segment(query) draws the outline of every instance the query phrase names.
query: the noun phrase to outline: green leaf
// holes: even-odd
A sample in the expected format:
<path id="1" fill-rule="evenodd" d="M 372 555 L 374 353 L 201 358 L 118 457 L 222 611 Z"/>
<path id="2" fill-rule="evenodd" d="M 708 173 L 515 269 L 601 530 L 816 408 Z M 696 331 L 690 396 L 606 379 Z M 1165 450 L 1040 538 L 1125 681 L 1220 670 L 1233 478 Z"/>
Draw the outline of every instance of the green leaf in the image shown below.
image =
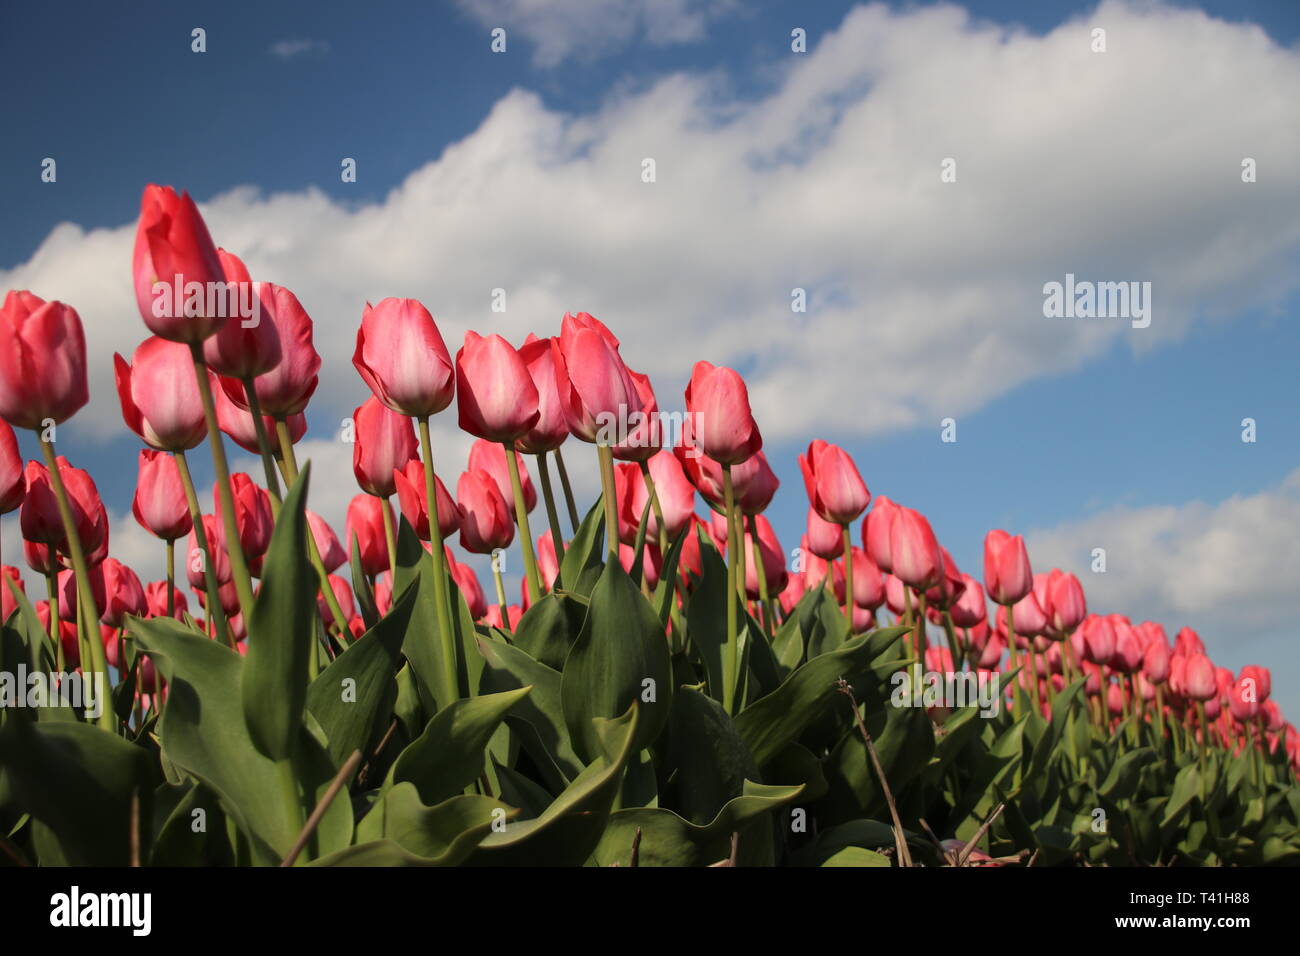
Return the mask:
<path id="1" fill-rule="evenodd" d="M 834 700 L 842 697 L 835 685 L 840 676 L 851 682 L 860 674 L 866 675 L 867 682 L 874 684 L 884 679 L 898 668 L 898 662 L 888 661 L 872 671 L 869 664 L 884 653 L 908 631 L 902 627 L 890 627 L 856 637 L 836 650 L 828 652 L 798 668 L 777 690 L 748 706 L 735 720 L 737 730 L 748 745 L 757 763 L 762 766 L 787 744 L 798 739 L 806 728 L 825 715 Z M 850 706 L 845 698 L 839 705 L 847 712 Z"/>
<path id="2" fill-rule="evenodd" d="M 327 666 L 309 686 L 306 707 L 319 723 L 329 740 L 329 751 L 336 765 L 341 767 L 355 749 L 368 753 L 367 747 L 386 727 L 397 696 L 395 676 L 401 661 L 400 650 L 415 602 L 419 584 L 418 579 L 397 598 L 388 614 Z"/>
<path id="3" fill-rule="evenodd" d="M 821 864 L 824 867 L 891 867 L 891 863 L 888 858 L 876 852 L 856 847 L 845 847 L 834 854 Z"/>
<path id="4" fill-rule="evenodd" d="M 250 738 L 260 753 L 274 760 L 288 759 L 300 735 L 309 678 L 309 656 L 313 651 L 317 618 L 316 594 L 319 582 L 307 557 L 306 536 L 309 532 L 304 512 L 311 471 L 308 461 L 282 504 L 263 567 L 263 579 L 248 623 L 247 666 L 242 670 L 241 691 L 244 718 Z"/>
<path id="5" fill-rule="evenodd" d="M 467 862 L 472 865 L 524 865 L 575 866 L 583 864 L 600 842 L 629 757 L 634 753 L 639 709 L 635 701 L 625 714 L 614 720 L 595 720 L 600 754 L 538 818 L 508 824 L 504 833 L 490 833 Z"/>
<path id="6" fill-rule="evenodd" d="M 590 595 L 601 574 L 605 540 L 604 504 L 602 498 L 597 498 L 576 532 L 574 538 L 565 551 L 560 570 L 560 575 L 565 591 L 584 596 Z"/>
<path id="7" fill-rule="evenodd" d="M 292 846 L 302 822 L 291 817 L 281 792 L 282 768 L 255 748 L 243 717 L 240 695 L 241 669 L 250 665 L 239 654 L 169 618 L 128 619 L 128 628 L 171 687 L 159 726 L 164 759 L 203 782 L 219 799 L 223 808 L 249 840 L 249 849 L 255 862 L 277 864 Z M 328 754 L 304 724 L 300 726 L 291 769 L 302 795 L 303 815 L 320 800 L 337 770 Z M 352 841 L 352 816 L 347 800 L 334 800 L 328 808 L 306 850 L 304 860 L 339 849 Z"/>
<path id="8" fill-rule="evenodd" d="M 30 815 L 49 828 L 61 851 L 62 860 L 73 866 L 125 866 L 130 864 L 129 841 L 132 793 L 139 793 L 141 819 L 147 821 L 153 791 L 160 778 L 148 751 L 94 725 L 67 721 L 41 722 L 10 720 L 0 730 L 0 807 Z"/>
<path id="9" fill-rule="evenodd" d="M 516 690 L 456 701 L 438 712 L 421 735 L 400 754 L 390 771 L 386 786 L 407 782 L 413 783 L 423 803 L 431 806 L 460 792 L 476 780 L 483 770 L 485 749 L 507 711 L 530 693 L 531 686 Z"/>
<path id="10" fill-rule="evenodd" d="M 758 768 L 731 720 L 717 701 L 690 687 L 679 687 L 674 695 L 670 716 L 665 774 L 670 780 L 662 802 L 692 823 L 703 825 L 710 821 L 728 801 L 741 794 L 746 780 L 758 778 Z"/>
<path id="11" fill-rule="evenodd" d="M 522 744 L 546 777 L 545 782 L 557 792 L 562 789 L 581 772 L 583 765 L 573 750 L 564 718 L 561 697 L 562 674 L 529 657 L 521 648 L 479 638 L 478 649 L 485 662 L 480 690 L 485 693 L 500 692 L 526 686 L 533 687 L 532 693 L 515 707 L 509 719 L 510 725 L 521 733 Z"/>
<path id="12" fill-rule="evenodd" d="M 401 593 L 415 580 L 419 579 L 419 588 L 402 649 L 431 703 L 440 708 L 461 696 L 458 688 L 449 687 L 443 664 L 443 644 L 439 635 L 435 580 L 432 562 L 408 521 L 402 516 L 397 537 L 397 564 L 394 576 L 394 594 Z M 446 575 L 449 592 L 453 582 Z M 457 660 L 457 673 L 461 670 L 462 662 Z"/>
<path id="13" fill-rule="evenodd" d="M 535 660 L 557 671 L 562 669 L 570 649 L 579 634 L 588 608 L 564 593 L 549 592 L 523 614 L 511 642 Z"/>
<path id="14" fill-rule="evenodd" d="M 415 785 L 400 782 L 381 797 L 357 827 L 357 841 L 362 844 L 372 841 L 391 840 L 410 853 L 427 861 L 428 865 L 453 866 L 463 861 L 492 830 L 494 822 L 500 826 L 519 815 L 519 810 L 504 806 L 499 799 L 477 795 L 457 795 L 432 806 L 423 805 Z"/>
<path id="15" fill-rule="evenodd" d="M 607 563 L 591 594 L 591 601 L 584 625 L 567 658 L 562 676 L 561 702 L 572 745 L 578 756 L 590 762 L 600 750 L 592 722 L 594 718 L 613 718 L 625 712 L 634 700 L 643 704 L 635 747 L 636 751 L 653 742 L 667 721 L 673 694 L 672 674 L 666 636 L 655 612 L 617 561 Z"/>
<path id="16" fill-rule="evenodd" d="M 730 851 L 730 835 L 739 831 L 742 847 L 763 815 L 790 803 L 802 795 L 803 787 L 766 786 L 745 781 L 742 794 L 727 802 L 707 825 L 696 826 L 669 810 L 641 808 L 617 811 L 612 815 L 593 855 L 593 862 L 602 866 L 629 866 L 631 846 L 637 829 L 642 833 L 638 853 L 638 864 L 642 866 L 706 866 L 727 858 Z"/>
<path id="17" fill-rule="evenodd" d="M 352 586 L 363 621 L 367 630 L 373 628 L 380 618 L 372 590 L 361 564 L 359 542 L 355 531 L 350 541 L 349 554 L 349 566 Z M 389 507 L 385 501 L 383 507 Z"/>

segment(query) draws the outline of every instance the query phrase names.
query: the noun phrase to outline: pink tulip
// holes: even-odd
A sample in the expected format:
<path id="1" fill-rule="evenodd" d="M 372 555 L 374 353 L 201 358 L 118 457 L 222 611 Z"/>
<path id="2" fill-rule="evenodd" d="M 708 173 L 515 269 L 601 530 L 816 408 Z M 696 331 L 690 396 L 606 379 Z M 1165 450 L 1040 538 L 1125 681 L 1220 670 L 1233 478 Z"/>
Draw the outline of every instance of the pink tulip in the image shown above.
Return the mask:
<path id="1" fill-rule="evenodd" d="M 886 496 L 881 495 L 876 498 L 874 506 L 864 519 L 862 527 L 862 536 L 863 548 L 882 571 L 888 573 L 892 572 L 892 564 L 890 550 L 890 536 L 893 520 L 897 505 Z"/>
<path id="2" fill-rule="evenodd" d="M 896 511 L 890 531 L 890 557 L 893 573 L 905 583 L 918 590 L 926 590 L 940 582 L 943 572 L 943 564 L 939 546 L 927 519 L 915 510 L 899 506 Z"/>
<path id="3" fill-rule="evenodd" d="M 260 453 L 255 423 L 249 410 L 236 404 L 227 393 L 227 387 L 240 393 L 242 401 L 242 388 L 232 381 L 210 374 L 219 429 L 243 449 L 255 455 Z M 271 454 L 278 456 L 282 455 L 274 417 L 264 414 L 261 418 Z M 300 412 L 286 417 L 286 423 L 292 444 L 298 442 L 306 432 L 306 416 Z"/>
<path id="4" fill-rule="evenodd" d="M 550 339 L 539 339 L 530 334 L 524 345 L 519 350 L 519 355 L 527 368 L 538 396 L 538 419 L 528 432 L 515 443 L 519 451 L 530 454 L 540 454 L 559 448 L 569 435 L 569 427 L 563 401 L 557 387 L 554 356 Z"/>
<path id="5" fill-rule="evenodd" d="M 556 387 L 565 411 L 571 433 L 582 441 L 614 445 L 620 420 L 626 422 L 630 412 L 641 407 L 637 386 L 614 346 L 598 331 L 587 328 L 562 328 L 562 336 L 552 341 L 552 355 L 556 379 Z"/>
<path id="6" fill-rule="evenodd" d="M 189 533 L 192 522 L 179 469 L 172 455 L 152 449 L 141 449 L 139 457 L 139 469 L 132 511 L 138 523 L 157 537 L 171 542 Z"/>
<path id="7" fill-rule="evenodd" d="M 48 420 L 58 424 L 67 420 L 88 401 L 85 340 L 80 318 L 74 309 L 57 301 L 46 302 L 29 292 L 10 291 L 0 307 L 0 416 L 11 425 L 34 430 L 43 428 Z"/>
<path id="8" fill-rule="evenodd" d="M 353 546 L 354 538 L 359 552 L 358 558 L 364 573 L 373 577 L 389 570 L 389 558 L 383 512 L 387 510 L 392 519 L 391 507 L 386 499 L 363 493 L 354 496 L 349 504 L 346 515 L 345 533 L 349 554 Z"/>
<path id="9" fill-rule="evenodd" d="M 460 523 L 461 543 L 464 548 L 473 553 L 488 554 L 499 548 L 506 548 L 513 541 L 514 529 L 511 511 L 492 476 L 482 471 L 467 471 L 462 474 L 457 484 L 457 500 L 461 517 Z"/>
<path id="10" fill-rule="evenodd" d="M 1150 682 L 1155 685 L 1163 684 L 1169 679 L 1170 671 L 1170 649 L 1164 642 L 1152 640 L 1148 643 L 1143 653 L 1142 666 L 1143 673 Z"/>
<path id="11" fill-rule="evenodd" d="M 1185 696 L 1197 701 L 1208 701 L 1216 697 L 1218 691 L 1216 672 L 1213 664 L 1205 654 L 1194 652 L 1187 656 L 1183 678 Z"/>
<path id="12" fill-rule="evenodd" d="M 747 389 L 742 377 L 732 369 L 715 366 L 706 361 L 698 361 L 695 366 L 685 396 L 691 441 L 713 460 L 725 465 L 734 465 L 747 460 L 762 448 L 762 438 L 751 412 Z"/>
<path id="13" fill-rule="evenodd" d="M 780 486 L 780 482 L 770 465 L 764 452 L 760 450 L 742 465 L 733 467 L 733 483 L 738 469 L 753 466 L 753 474 L 745 484 L 744 494 L 737 497 L 737 504 L 744 515 L 755 515 L 763 513 L 771 502 Z"/>
<path id="14" fill-rule="evenodd" d="M 16 509 L 21 505 L 25 492 L 24 462 L 13 429 L 4 421 L 0 419 L 0 514 L 6 514 Z"/>
<path id="15" fill-rule="evenodd" d="M 971 575 L 963 575 L 965 587 L 957 601 L 949 609 L 955 627 L 972 628 L 986 619 L 986 599 L 981 585 Z"/>
<path id="16" fill-rule="evenodd" d="M 418 458 L 406 464 L 405 469 L 393 472 L 401 512 L 420 539 L 430 541 L 428 502 L 423 464 Z M 455 502 L 447 491 L 440 478 L 435 475 L 437 520 L 444 541 L 459 528 L 460 516 Z"/>
<path id="17" fill-rule="evenodd" d="M 485 338 L 470 330 L 456 357 L 456 387 L 458 395 L 460 429 L 480 438 L 499 443 L 512 442 L 526 435 L 540 418 L 539 397 L 528 368 L 521 356 L 503 337 L 494 334 Z"/>
<path id="18" fill-rule="evenodd" d="M 824 520 L 844 526 L 855 521 L 866 511 L 871 499 L 870 494 L 850 456 L 841 447 L 816 439 L 810 444 L 806 455 L 800 455 L 799 461 L 809 499 L 813 507 Z"/>
<path id="19" fill-rule="evenodd" d="M 310 530 L 317 546 L 323 565 L 328 572 L 333 572 L 347 562 L 347 554 L 330 525 L 316 513 L 307 508 L 306 516 Z"/>
<path id="20" fill-rule="evenodd" d="M 479 620 L 487 613 L 487 605 L 485 595 L 474 569 L 469 564 L 457 562 L 452 555 L 450 549 L 447 549 L 448 567 L 458 590 L 464 599 L 473 619 Z"/>
<path id="21" fill-rule="evenodd" d="M 695 500 L 695 488 L 687 478 L 678 461 L 670 451 L 660 451 L 648 460 L 648 466 L 663 515 L 668 540 L 673 541 L 686 528 L 694 514 Z M 629 510 L 639 518 L 649 500 L 649 493 L 642 477 L 638 474 L 635 481 L 630 482 Z M 657 541 L 659 532 L 657 516 L 651 508 L 647 529 L 647 540 Z"/>
<path id="22" fill-rule="evenodd" d="M 269 283 L 257 283 L 261 321 L 273 324 L 280 343 L 281 359 L 274 368 L 257 376 L 254 380 L 255 389 L 264 414 L 279 418 L 294 415 L 303 411 L 317 386 L 321 359 L 313 344 L 313 322 L 295 295 L 288 289 Z M 237 407 L 249 409 L 242 382 L 222 375 L 220 382 L 227 395 Z"/>
<path id="23" fill-rule="evenodd" d="M 223 308 L 213 315 L 206 314 L 208 293 L 218 283 L 226 283 L 225 270 L 203 219 L 188 193 L 176 194 L 172 188 L 149 184 L 143 193 L 133 256 L 134 281 L 138 307 L 143 321 L 158 336 L 175 342 L 198 343 L 216 333 L 227 322 Z M 199 298 L 191 303 L 192 289 L 197 289 Z M 178 300 L 174 290 L 181 285 L 181 296 Z"/>
<path id="24" fill-rule="evenodd" d="M 282 355 L 277 325 L 272 321 L 265 321 L 261 313 L 262 283 L 251 283 L 247 268 L 238 257 L 219 248 L 217 253 L 228 281 L 238 287 L 240 303 L 247 302 L 253 306 L 251 315 L 231 315 L 219 331 L 204 342 L 203 354 L 206 362 L 218 374 L 242 380 L 269 372 L 278 366 Z"/>
<path id="25" fill-rule="evenodd" d="M 455 372 L 448 350 L 432 317 L 422 304 L 413 299 L 386 298 L 376 306 L 366 305 L 358 332 L 353 364 L 377 398 L 394 411 L 417 418 L 430 416 L 445 409 L 451 402 L 455 392 Z"/>
<path id="26" fill-rule="evenodd" d="M 92 574 L 100 577 L 103 582 L 103 602 L 100 606 L 102 610 L 100 619 L 103 624 L 116 628 L 123 626 L 125 617 L 129 615 L 144 617 L 149 611 L 143 587 L 138 577 L 132 569 L 113 558 L 108 556 Z"/>
<path id="27" fill-rule="evenodd" d="M 396 493 L 396 485 L 393 477 L 394 471 L 401 470 L 418 455 L 418 444 L 410 418 L 395 412 L 372 396 L 354 411 L 353 471 L 359 486 L 370 495 L 386 498 Z"/>
<path id="28" fill-rule="evenodd" d="M 880 571 L 863 549 L 855 547 L 853 551 L 853 599 L 856 607 L 875 611 L 884 601 L 884 582 Z"/>
<path id="29" fill-rule="evenodd" d="M 269 494 L 244 473 L 235 473 L 230 476 L 230 486 L 234 509 L 235 525 L 238 530 L 241 547 L 245 556 L 251 559 L 264 555 L 269 546 L 274 525 Z M 215 505 L 214 514 L 218 521 L 224 522 L 221 497 L 218 487 L 214 484 L 213 497 Z"/>
<path id="30" fill-rule="evenodd" d="M 509 474 L 505 448 L 502 444 L 484 439 L 479 439 L 471 447 L 468 459 L 467 471 L 486 471 L 494 480 L 504 499 L 513 507 L 513 488 Z M 520 478 L 521 487 L 526 511 L 530 513 L 536 508 L 537 496 L 522 455 L 516 452 L 515 456 Z"/>
<path id="31" fill-rule="evenodd" d="M 144 590 L 149 617 L 166 617 L 168 604 L 167 590 L 168 586 L 166 581 L 155 581 L 146 585 Z M 183 614 L 189 609 L 184 592 L 173 586 L 172 591 L 173 611 L 172 616 L 179 620 L 183 619 Z"/>
<path id="32" fill-rule="evenodd" d="M 985 588 L 990 598 L 997 603 L 1005 605 L 1015 604 L 1032 590 L 1033 580 L 1030 564 L 1023 538 L 1017 535 L 1013 537 L 1001 529 L 988 532 L 985 542 Z"/>
<path id="33" fill-rule="evenodd" d="M 192 358 L 188 346 L 152 335 L 136 349 L 131 365 L 115 353 L 114 358 L 117 389 L 125 423 L 147 444 L 161 450 L 180 451 L 196 447 L 206 436 L 206 425 Z"/>
<path id="34" fill-rule="evenodd" d="M 822 517 L 814 506 L 810 505 L 807 515 L 807 540 L 809 548 L 816 555 L 827 560 L 833 560 L 843 555 L 844 545 L 843 529 L 840 525 L 831 523 Z"/>

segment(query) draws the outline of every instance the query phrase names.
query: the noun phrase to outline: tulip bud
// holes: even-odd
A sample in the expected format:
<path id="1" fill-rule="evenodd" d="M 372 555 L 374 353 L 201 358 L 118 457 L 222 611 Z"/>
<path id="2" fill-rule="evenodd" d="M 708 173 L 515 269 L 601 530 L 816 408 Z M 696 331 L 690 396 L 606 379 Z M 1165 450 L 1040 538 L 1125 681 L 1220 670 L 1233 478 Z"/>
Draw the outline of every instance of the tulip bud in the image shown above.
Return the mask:
<path id="1" fill-rule="evenodd" d="M 455 394 L 455 373 L 448 350 L 432 317 L 422 304 L 413 299 L 387 298 L 375 306 L 366 305 L 358 332 L 353 364 L 377 398 L 395 412 L 419 418 L 430 416 L 446 408 Z"/>
<path id="2" fill-rule="evenodd" d="M 1023 539 L 1018 535 L 1013 537 L 1000 529 L 988 532 L 985 542 L 985 586 L 989 597 L 997 603 L 1005 605 L 1015 604 L 1031 591 L 1033 583 L 1031 567 Z"/>
<path id="3" fill-rule="evenodd" d="M 0 307 L 0 417 L 13 426 L 36 430 L 44 427 L 48 419 L 59 425 L 88 402 L 85 338 L 80 318 L 74 309 L 57 301 L 46 302 L 29 292 L 10 291 Z"/>
<path id="4" fill-rule="evenodd" d="M 418 456 L 418 445 L 410 418 L 392 411 L 372 395 L 354 411 L 355 441 L 353 447 L 353 471 L 359 486 L 370 495 L 386 498 L 396 493 L 394 473 L 403 469 Z"/>
<path id="5" fill-rule="evenodd" d="M 706 455 L 721 464 L 737 464 L 746 460 L 762 448 L 762 438 L 751 412 L 747 389 L 741 376 L 732 369 L 714 366 L 705 360 L 696 363 L 685 395 L 688 417 L 690 443 L 702 449 Z"/>
<path id="6" fill-rule="evenodd" d="M 870 502 L 870 494 L 850 456 L 839 446 L 816 440 L 810 444 L 806 455 L 800 455 L 799 461 L 809 499 L 817 513 L 828 522 L 844 525 L 854 522 L 863 514 Z"/>

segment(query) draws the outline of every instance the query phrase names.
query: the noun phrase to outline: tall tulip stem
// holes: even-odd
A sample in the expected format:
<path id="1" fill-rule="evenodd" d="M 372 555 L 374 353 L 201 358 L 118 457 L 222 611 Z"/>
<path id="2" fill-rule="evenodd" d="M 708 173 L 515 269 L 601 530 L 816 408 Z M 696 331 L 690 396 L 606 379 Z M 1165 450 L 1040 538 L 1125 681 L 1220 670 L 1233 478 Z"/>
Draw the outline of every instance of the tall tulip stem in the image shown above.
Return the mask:
<path id="1" fill-rule="evenodd" d="M 553 452 L 571 523 L 571 527 L 576 534 L 580 521 L 576 506 L 574 497 L 567 472 L 560 449 L 556 448 Z"/>
<path id="2" fill-rule="evenodd" d="M 174 582 L 175 570 L 174 563 L 175 543 L 174 539 L 166 539 L 166 584 L 167 588 L 166 605 L 168 617 L 175 618 L 175 591 Z"/>
<path id="3" fill-rule="evenodd" d="M 760 600 L 763 612 L 765 630 L 770 638 L 776 627 L 773 608 L 770 598 L 767 584 L 765 564 L 762 556 L 756 515 L 748 515 L 748 524 L 751 540 Z"/>
<path id="4" fill-rule="evenodd" d="M 453 631 L 443 538 L 438 515 L 438 503 L 428 415 L 418 418 L 424 470 L 431 549 L 430 557 L 434 574 L 434 595 L 440 639 L 442 647 L 442 662 L 447 691 L 452 697 L 446 701 L 437 701 L 440 709 L 460 698 L 455 635 Z"/>
<path id="5" fill-rule="evenodd" d="M 215 571 L 214 551 L 207 536 L 195 487 L 184 450 L 172 453 L 181 477 L 197 543 L 202 553 L 206 600 L 205 615 L 214 622 L 214 635 L 235 650 L 236 642 L 232 631 L 228 626 L 223 606 L 220 600 L 219 589 Z"/>
<path id="6" fill-rule="evenodd" d="M 263 465 L 265 479 L 271 498 L 273 517 L 278 520 L 279 507 L 282 501 L 278 477 L 254 380 L 250 375 L 241 380 L 246 398 L 254 423 L 258 446 Z"/>
<path id="7" fill-rule="evenodd" d="M 321 595 L 324 599 L 332 617 L 335 629 L 340 638 L 347 638 L 350 634 L 347 621 L 329 580 L 329 574 L 323 563 L 315 538 L 309 524 L 306 533 L 309 560 L 318 576 Z M 292 441 L 285 417 L 276 417 L 277 436 L 281 451 L 281 465 L 285 470 L 285 476 L 290 486 L 296 481 L 299 473 Z"/>
<path id="8" fill-rule="evenodd" d="M 389 567 L 390 579 L 390 586 L 395 579 L 396 571 L 397 549 L 393 517 L 390 508 L 389 501 L 386 497 L 381 499 L 382 505 L 381 509 Z"/>
<path id="9" fill-rule="evenodd" d="M 191 350 L 198 387 L 204 411 L 226 539 L 226 545 L 239 604 L 245 623 L 250 622 L 253 603 L 251 579 L 239 536 L 228 465 L 216 417 L 215 405 L 201 343 L 191 343 Z"/>
<path id="10" fill-rule="evenodd" d="M 516 518 L 520 533 L 530 603 L 539 602 L 541 595 L 540 578 L 535 554 L 526 504 L 522 488 L 517 456 L 513 440 L 504 443 L 505 456 L 513 494 Z"/>
<path id="11" fill-rule="evenodd" d="M 845 523 L 842 527 L 842 532 L 845 562 L 845 616 L 847 621 L 849 638 L 853 635 L 854 600 L 853 561 L 850 526 Z M 757 554 L 757 540 L 755 540 L 755 550 Z"/>
<path id="12" fill-rule="evenodd" d="M 668 536 L 664 516 L 661 505 L 649 466 L 647 461 L 641 461 L 639 465 L 645 486 L 650 499 L 657 526 L 657 538 L 661 559 L 666 558 L 668 550 Z M 755 531 L 754 538 L 757 549 L 757 535 Z"/>
<path id="13" fill-rule="evenodd" d="M 739 547 L 736 543 L 735 497 L 730 464 L 723 464 L 724 499 L 728 529 L 727 580 L 727 640 L 724 658 L 723 689 L 723 709 L 729 714 L 735 713 L 735 698 L 738 682 L 739 659 L 737 601 L 737 562 Z"/>
<path id="14" fill-rule="evenodd" d="M 615 562 L 619 561 L 619 531 L 617 513 L 615 476 L 611 449 L 606 445 L 598 444 L 597 449 L 602 482 L 609 561 Z"/>
<path id="15" fill-rule="evenodd" d="M 69 501 L 52 445 L 39 431 L 38 438 L 50 477 L 66 538 L 68 552 L 72 561 L 78 598 L 78 611 L 77 618 L 79 631 L 83 634 L 89 649 L 89 661 L 83 659 L 83 673 L 88 663 L 91 673 L 107 681 L 108 668 L 103 645 L 98 628 L 99 615 L 90 583 L 89 572 Z M 113 707 L 102 707 L 97 721 L 102 728 L 110 731 L 114 729 Z"/>
<path id="16" fill-rule="evenodd" d="M 563 561 L 564 553 L 564 542 L 545 453 L 543 452 L 534 456 L 536 462 L 550 529 L 552 540 L 558 566 Z"/>
<path id="17" fill-rule="evenodd" d="M 495 587 L 502 620 L 502 630 L 511 631 L 508 610 L 508 605 L 502 576 L 498 562 L 494 560 L 492 564 Z"/>

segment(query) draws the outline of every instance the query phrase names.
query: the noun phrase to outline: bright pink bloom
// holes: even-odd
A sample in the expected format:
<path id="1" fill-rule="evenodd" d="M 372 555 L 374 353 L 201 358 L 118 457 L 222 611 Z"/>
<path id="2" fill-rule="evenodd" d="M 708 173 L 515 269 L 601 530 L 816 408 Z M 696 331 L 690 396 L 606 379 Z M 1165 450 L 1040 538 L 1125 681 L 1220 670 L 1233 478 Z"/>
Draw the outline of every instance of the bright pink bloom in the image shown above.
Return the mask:
<path id="1" fill-rule="evenodd" d="M 899 506 L 896 511 L 890 531 L 890 558 L 894 575 L 913 588 L 920 590 L 926 590 L 939 583 L 943 574 L 943 562 L 938 543 L 927 519 L 915 510 Z"/>
<path id="2" fill-rule="evenodd" d="M 60 425 L 88 402 L 85 340 L 81 321 L 75 309 L 56 301 L 46 302 L 27 291 L 10 291 L 0 307 L 0 417 L 13 426 L 36 430 L 42 428 L 48 419 Z"/>
<path id="3" fill-rule="evenodd" d="M 1033 580 L 1031 567 L 1022 536 L 1011 536 L 1006 532 L 998 529 L 989 532 L 985 541 L 985 588 L 990 598 L 997 603 L 1005 605 L 1015 604 L 1033 589 Z"/>
<path id="4" fill-rule="evenodd" d="M 434 320 L 426 308 L 414 299 L 386 298 L 376 306 L 366 305 L 358 332 L 353 364 L 377 398 L 394 411 L 413 417 L 427 417 L 442 411 L 450 404 L 455 392 L 455 373 L 449 353 Z"/>
<path id="5" fill-rule="evenodd" d="M 257 376 L 253 383 L 264 414 L 275 417 L 286 417 L 303 411 L 317 386 L 321 359 L 313 344 L 313 322 L 295 295 L 289 289 L 269 283 L 257 283 L 262 321 L 274 324 L 280 345 L 281 359 L 274 368 Z M 242 383 L 223 375 L 219 381 L 234 405 L 247 409 L 248 405 Z"/>
<path id="6" fill-rule="evenodd" d="M 275 368 L 282 359 L 278 328 L 274 322 L 266 321 L 261 313 L 261 283 L 252 283 L 247 269 L 238 257 L 219 248 L 217 252 L 228 282 L 236 287 L 239 305 L 251 304 L 250 314 L 230 312 L 226 322 L 217 333 L 204 342 L 203 354 L 206 362 L 218 374 L 239 379 L 258 376 Z"/>
<path id="7" fill-rule="evenodd" d="M 418 458 L 406 464 L 405 470 L 395 471 L 394 478 L 401 511 L 419 538 L 426 541 L 430 541 L 430 531 L 428 511 L 428 501 L 423 464 Z M 435 474 L 437 521 L 444 540 L 456 531 L 460 524 L 460 515 L 456 504 L 439 478 Z"/>
<path id="8" fill-rule="evenodd" d="M 0 419 L 0 514 L 5 514 L 16 509 L 21 505 L 25 492 L 24 462 L 13 429 L 5 422 Z"/>
<path id="9" fill-rule="evenodd" d="M 855 521 L 867 510 L 871 496 L 851 457 L 839 446 L 816 439 L 810 444 L 806 455 L 800 455 L 799 461 L 809 499 L 813 507 L 824 520 L 844 526 Z"/>
<path id="10" fill-rule="evenodd" d="M 456 387 L 458 395 L 460 429 L 480 438 L 499 443 L 512 442 L 526 435 L 540 419 L 539 396 L 527 366 L 518 352 L 499 334 L 483 337 L 470 330 L 456 356 Z"/>
<path id="11" fill-rule="evenodd" d="M 135 495 L 133 501 L 133 513 L 138 523 L 153 534 L 165 540 L 174 540 L 187 534 L 193 526 L 179 469 L 171 454 L 151 449 L 141 449 L 139 459 L 139 468 Z"/>
<path id="12" fill-rule="evenodd" d="M 372 395 L 354 411 L 353 471 L 359 486 L 370 495 L 386 498 L 397 492 L 393 472 L 401 470 L 418 455 L 418 444 L 410 417 L 392 411 Z"/>
<path id="13" fill-rule="evenodd" d="M 462 547 L 473 553 L 487 554 L 497 549 L 508 547 L 515 535 L 511 511 L 492 476 L 482 471 L 467 471 L 462 474 L 457 484 L 457 500 L 461 515 L 460 528 Z"/>
<path id="14" fill-rule="evenodd" d="M 735 465 L 748 459 L 762 448 L 762 437 L 752 415 L 746 386 L 742 377 L 732 369 L 715 366 L 706 361 L 698 361 L 695 366 L 685 393 L 689 431 L 692 443 L 703 449 L 706 455 L 721 464 Z"/>
<path id="15" fill-rule="evenodd" d="M 209 291 L 218 283 L 226 283 L 226 273 L 205 223 L 188 193 L 176 194 L 172 188 L 149 184 L 143 193 L 133 256 L 134 281 L 138 307 L 144 323 L 157 335 L 176 342 L 194 343 L 202 341 L 218 331 L 226 322 L 225 315 L 205 315 Z M 181 286 L 181 299 L 177 302 L 174 292 L 177 283 Z M 155 291 L 155 284 L 160 282 L 168 289 Z M 191 303 L 192 291 L 198 291 L 198 297 Z"/>

